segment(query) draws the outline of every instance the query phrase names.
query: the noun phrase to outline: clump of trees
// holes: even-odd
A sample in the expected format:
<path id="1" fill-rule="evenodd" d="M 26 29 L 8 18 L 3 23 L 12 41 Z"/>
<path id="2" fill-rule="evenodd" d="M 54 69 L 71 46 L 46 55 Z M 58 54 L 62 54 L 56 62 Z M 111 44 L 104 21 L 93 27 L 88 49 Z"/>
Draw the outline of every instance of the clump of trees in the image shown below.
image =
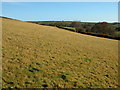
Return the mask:
<path id="1" fill-rule="evenodd" d="M 85 24 L 87 23 L 83 24 L 83 28 L 87 29 L 84 31 L 88 32 L 91 32 L 91 28 L 93 27 L 93 24 Z"/>
<path id="2" fill-rule="evenodd" d="M 84 23 L 75 28 L 76 31 L 79 32 L 91 32 L 91 28 L 93 27 L 93 24 L 90 24 Z"/>
<path id="3" fill-rule="evenodd" d="M 79 22 L 74 22 L 70 24 L 72 25 L 70 26 L 75 27 L 76 32 L 91 32 L 95 33 L 106 34 L 113 35 L 115 31 L 112 26 L 112 24 L 106 22 L 102 22 L 94 24 L 95 25 L 91 24 L 85 24 L 87 23 L 82 24 Z M 118 30 L 120 29 L 118 28 L 117 28 Z"/>
<path id="4" fill-rule="evenodd" d="M 114 34 L 114 31 L 111 24 L 106 22 L 101 22 L 103 23 L 97 23 L 91 28 L 91 32 L 98 33 L 107 34 L 111 35 Z"/>
<path id="5" fill-rule="evenodd" d="M 74 21 L 76 22 L 72 22 L 70 26 L 76 28 L 81 27 L 81 22 Z"/>
<path id="6" fill-rule="evenodd" d="M 86 32 L 86 29 L 82 27 L 79 27 L 75 28 L 76 32 Z"/>

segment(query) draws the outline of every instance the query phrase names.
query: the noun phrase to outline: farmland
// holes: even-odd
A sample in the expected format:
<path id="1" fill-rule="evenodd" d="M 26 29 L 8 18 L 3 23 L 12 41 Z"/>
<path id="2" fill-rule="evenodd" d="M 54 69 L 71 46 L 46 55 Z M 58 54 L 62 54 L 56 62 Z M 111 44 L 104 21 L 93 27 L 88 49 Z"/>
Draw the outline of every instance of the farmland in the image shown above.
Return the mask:
<path id="1" fill-rule="evenodd" d="M 16 20 L 12 20 L 4 18 L 3 17 L 2 26 L 2 35 L 3 39 L 2 44 L 2 50 L 3 54 L 2 58 L 3 68 L 2 67 L 3 73 L 2 77 L 3 83 L 2 82 L 3 88 L 38 88 L 117 88 L 118 86 L 118 40 L 115 40 L 103 38 L 92 36 L 81 34 L 64 30 L 56 27 L 39 25 L 37 24 L 26 22 Z"/>

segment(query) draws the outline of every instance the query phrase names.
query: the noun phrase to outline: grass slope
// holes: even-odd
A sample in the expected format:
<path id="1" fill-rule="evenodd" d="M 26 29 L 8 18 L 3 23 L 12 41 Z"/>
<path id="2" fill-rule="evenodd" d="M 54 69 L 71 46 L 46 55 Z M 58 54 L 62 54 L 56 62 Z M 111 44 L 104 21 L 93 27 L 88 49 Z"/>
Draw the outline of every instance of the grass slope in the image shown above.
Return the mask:
<path id="1" fill-rule="evenodd" d="M 2 45 L 3 51 L 2 49 L 3 53 L 2 59 L 3 65 L 3 88 L 11 87 L 26 88 L 40 88 L 47 87 L 51 88 L 55 87 L 62 88 L 71 88 L 73 87 L 78 88 L 76 87 L 83 88 L 116 88 L 118 85 L 117 79 L 119 78 L 117 77 L 118 71 L 117 69 L 118 65 L 118 41 L 114 40 L 97 37 L 86 35 L 76 33 L 64 30 L 54 27 L 38 25 L 36 24 L 20 21 L 5 19 L 4 17 L 3 22 L 3 42 L 2 40 L 3 46 Z"/>

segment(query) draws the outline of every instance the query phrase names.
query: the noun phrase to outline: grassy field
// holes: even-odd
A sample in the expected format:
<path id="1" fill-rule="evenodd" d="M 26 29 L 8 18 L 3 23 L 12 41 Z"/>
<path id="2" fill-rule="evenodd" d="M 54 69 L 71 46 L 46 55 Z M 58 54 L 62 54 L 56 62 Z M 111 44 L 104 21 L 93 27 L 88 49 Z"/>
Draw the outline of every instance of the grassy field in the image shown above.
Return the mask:
<path id="1" fill-rule="evenodd" d="M 20 21 L 15 20 L 3 19 L 3 32 L 2 50 L 3 52 L 2 56 L 3 68 L 3 73 L 2 77 L 3 83 L 3 88 L 9 88 L 7 87 L 15 88 L 13 87 L 22 88 L 45 88 L 43 87 L 50 88 L 117 88 L 118 86 L 118 81 L 117 83 L 118 78 L 117 73 L 118 75 L 118 41 L 114 40 L 97 37 L 86 35 L 80 34 L 73 32 L 68 31 L 54 27 L 48 26 L 44 26 L 26 22 Z"/>
<path id="2" fill-rule="evenodd" d="M 67 29 L 71 29 L 75 30 L 75 28 L 71 27 L 63 27 Z"/>

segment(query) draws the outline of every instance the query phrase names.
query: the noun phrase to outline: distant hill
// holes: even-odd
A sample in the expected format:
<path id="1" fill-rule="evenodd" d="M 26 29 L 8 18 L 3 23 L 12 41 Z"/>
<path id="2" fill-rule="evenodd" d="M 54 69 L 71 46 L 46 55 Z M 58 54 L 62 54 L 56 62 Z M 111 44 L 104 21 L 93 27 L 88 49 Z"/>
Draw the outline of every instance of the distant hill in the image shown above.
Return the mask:
<path id="1" fill-rule="evenodd" d="M 2 18 L 2 34 L 3 38 L 2 45 L 2 57 L 3 73 L 2 71 L 3 88 L 56 88 L 110 88 L 114 88 L 118 87 L 118 81 L 117 83 L 118 77 L 118 44 L 118 40 L 114 40 L 86 35 L 68 31 L 63 30 L 56 27 L 47 26 L 39 25 L 35 24 L 12 19 Z"/>

